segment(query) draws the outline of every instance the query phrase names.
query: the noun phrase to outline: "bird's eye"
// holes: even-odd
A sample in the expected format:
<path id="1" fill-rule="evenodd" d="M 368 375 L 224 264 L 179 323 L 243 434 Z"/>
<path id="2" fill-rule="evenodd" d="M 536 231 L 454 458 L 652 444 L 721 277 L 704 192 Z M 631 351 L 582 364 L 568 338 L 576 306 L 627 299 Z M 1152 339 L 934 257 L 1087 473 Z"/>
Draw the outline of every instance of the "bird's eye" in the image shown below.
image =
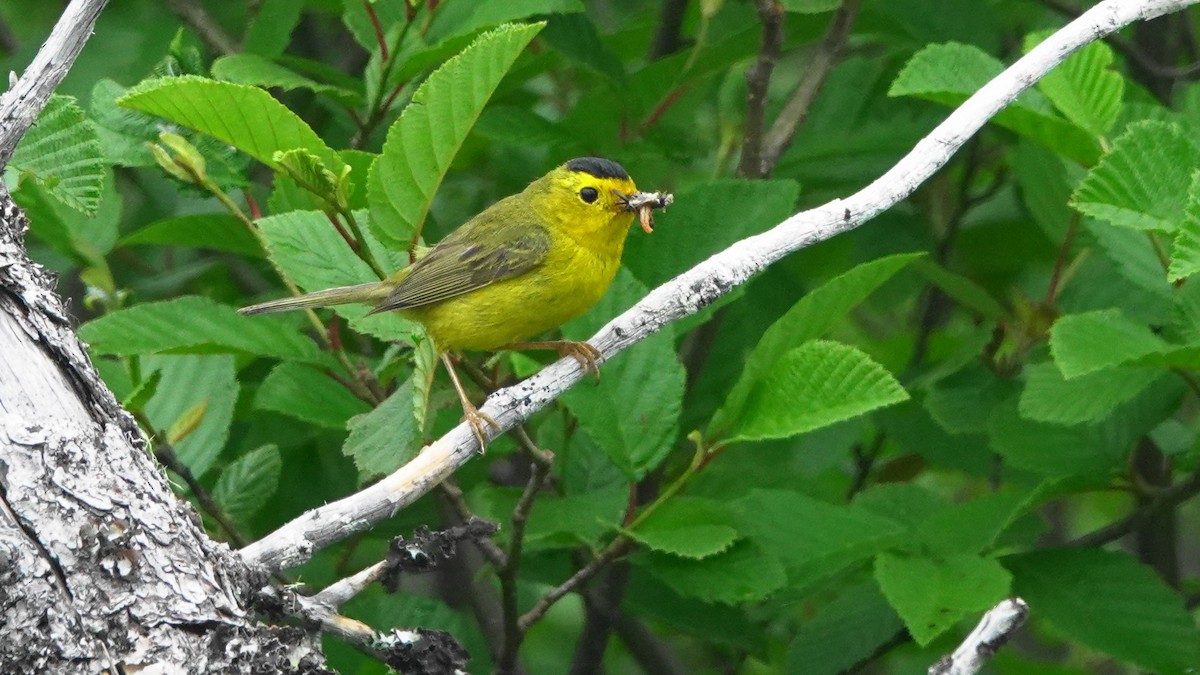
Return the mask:
<path id="1" fill-rule="evenodd" d="M 580 190 L 579 195 L 582 200 L 587 203 L 593 203 L 598 199 L 599 193 L 594 187 L 586 187 Z"/>

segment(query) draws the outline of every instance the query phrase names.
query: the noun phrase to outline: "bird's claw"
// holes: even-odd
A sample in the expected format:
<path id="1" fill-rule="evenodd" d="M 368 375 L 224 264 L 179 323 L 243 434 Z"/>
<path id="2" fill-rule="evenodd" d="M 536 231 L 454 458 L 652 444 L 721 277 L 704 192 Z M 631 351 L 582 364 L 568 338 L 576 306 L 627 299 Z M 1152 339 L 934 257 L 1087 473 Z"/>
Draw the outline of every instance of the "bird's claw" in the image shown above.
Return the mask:
<path id="1" fill-rule="evenodd" d="M 501 427 L 491 416 L 484 413 L 468 402 L 464 401 L 464 419 L 470 426 L 479 443 L 479 453 L 482 454 L 486 451 L 487 444 L 486 424 L 498 431 L 501 431 Z"/>
<path id="2" fill-rule="evenodd" d="M 593 346 L 584 341 L 565 341 L 560 344 L 559 349 L 560 356 L 570 356 L 576 360 L 585 373 L 594 375 L 598 380 L 600 376 L 599 364 L 603 359 L 603 354 Z"/>

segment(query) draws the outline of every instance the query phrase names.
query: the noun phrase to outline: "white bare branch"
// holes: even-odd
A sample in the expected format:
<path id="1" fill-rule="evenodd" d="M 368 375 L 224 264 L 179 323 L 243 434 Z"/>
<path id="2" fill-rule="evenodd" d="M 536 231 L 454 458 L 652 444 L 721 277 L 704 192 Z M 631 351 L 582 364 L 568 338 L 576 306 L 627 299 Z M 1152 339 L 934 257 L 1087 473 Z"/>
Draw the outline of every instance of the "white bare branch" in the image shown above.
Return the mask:
<path id="1" fill-rule="evenodd" d="M 65 76 L 91 34 L 96 19 L 108 0 L 72 0 L 56 24 L 49 37 L 24 73 L 9 91 L 0 96 L 0 169 L 8 162 L 18 143 L 45 105 L 50 96 Z"/>
<path id="2" fill-rule="evenodd" d="M 1011 598 L 1003 601 L 987 612 L 976 627 L 953 653 L 941 659 L 927 670 L 930 675 L 975 675 L 985 664 L 1012 636 L 1024 623 L 1030 608 L 1021 598 Z"/>
<path id="3" fill-rule="evenodd" d="M 785 255 L 850 230 L 904 199 L 941 167 L 986 122 L 1076 50 L 1131 23 L 1178 11 L 1200 0 L 1105 0 L 1062 28 L 975 93 L 883 176 L 853 195 L 792 216 L 767 232 L 742 240 L 652 291 L 641 301 L 606 325 L 589 341 L 608 359 L 672 322 L 695 313 Z M 468 425 L 462 424 L 426 448 L 414 460 L 381 481 L 353 495 L 303 514 L 240 552 L 246 561 L 275 570 L 301 564 L 319 549 L 364 530 L 419 498 L 469 460 L 479 446 Z M 530 378 L 491 395 L 482 410 L 507 431 L 550 403 L 585 375 L 573 359 L 562 359 Z"/>

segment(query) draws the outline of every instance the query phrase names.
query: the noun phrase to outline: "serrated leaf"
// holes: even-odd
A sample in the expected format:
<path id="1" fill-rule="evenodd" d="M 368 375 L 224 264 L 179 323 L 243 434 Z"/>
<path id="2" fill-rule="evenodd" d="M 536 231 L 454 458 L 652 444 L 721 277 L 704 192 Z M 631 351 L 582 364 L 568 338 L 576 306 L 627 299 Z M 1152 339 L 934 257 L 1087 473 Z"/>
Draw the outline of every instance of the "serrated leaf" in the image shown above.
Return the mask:
<path id="1" fill-rule="evenodd" d="M 530 515 L 526 533 L 526 551 L 571 548 L 582 545 L 594 549 L 600 540 L 617 527 L 628 505 L 628 488 L 624 486 L 614 486 L 582 494 L 542 498 L 537 501 Z M 514 506 L 508 506 L 497 515 L 502 518 L 510 516 Z"/>
<path id="2" fill-rule="evenodd" d="M 162 375 L 161 371 L 153 371 L 146 377 L 141 380 L 129 393 L 122 397 L 121 402 L 122 407 L 131 411 L 140 411 L 156 392 L 158 385 L 161 380 Z"/>
<path id="3" fill-rule="evenodd" d="M 265 505 L 278 489 L 282 467 L 282 460 L 278 445 L 268 444 L 251 451 L 224 468 L 213 491 L 213 497 L 227 515 L 237 521 L 243 523 Z"/>
<path id="4" fill-rule="evenodd" d="M 243 48 L 246 52 L 264 56 L 277 56 L 282 54 L 290 41 L 293 31 L 300 21 L 306 0 L 266 0 L 256 5 L 256 11 L 243 39 Z"/>
<path id="5" fill-rule="evenodd" d="M 1014 576 L 1014 591 L 1036 609 L 1038 620 L 1047 620 L 1071 639 L 1156 673 L 1179 674 L 1190 672 L 1200 660 L 1200 638 L 1194 621 L 1178 594 L 1164 584 L 1154 571 L 1124 553 L 1081 548 L 1044 550 L 1006 558 L 1004 563 Z"/>
<path id="6" fill-rule="evenodd" d="M 1200 147 L 1176 124 L 1148 121 L 1131 124 L 1114 142 L 1111 149 L 1090 171 L 1071 197 L 1071 205 L 1081 213 L 1124 227 L 1173 233 L 1182 221 L 1192 180 L 1192 174 L 1200 164 Z"/>
<path id="7" fill-rule="evenodd" d="M 908 394 L 889 372 L 857 349 L 838 343 L 815 340 L 787 352 L 777 361 L 770 372 L 751 391 L 744 411 L 729 430 L 729 442 L 784 438 L 821 428 L 908 399 Z"/>
<path id="8" fill-rule="evenodd" d="M 328 96 L 335 101 L 348 107 L 357 107 L 363 105 L 363 97 L 361 93 L 337 86 L 323 83 L 304 76 L 286 67 L 259 55 L 248 53 L 240 53 L 219 57 L 212 65 L 212 75 L 222 80 L 238 84 L 267 88 L 277 88 L 287 91 L 301 89 Z"/>
<path id="9" fill-rule="evenodd" d="M 739 537 L 737 530 L 729 525 L 728 509 L 724 504 L 711 500 L 692 497 L 675 497 L 666 502 L 628 534 L 636 540 L 654 550 L 693 559 L 705 558 L 728 549 Z"/>
<path id="10" fill-rule="evenodd" d="M 1055 363 L 1064 376 L 1069 379 L 1104 369 L 1133 362 L 1148 355 L 1167 351 L 1168 345 L 1144 324 L 1129 319 L 1118 308 L 1068 315 L 1059 318 L 1050 329 L 1050 347 Z"/>
<path id="11" fill-rule="evenodd" d="M 333 287 L 379 281 L 368 265 L 356 255 L 332 226 L 326 216 L 318 211 L 295 211 L 256 220 L 262 234 L 267 239 L 270 259 L 301 288 L 309 292 Z M 350 321 L 353 329 L 387 340 L 408 339 L 417 329 L 413 323 L 392 312 L 366 316 L 371 308 L 365 305 L 341 305 L 331 310 Z M 407 265 L 407 255 L 389 253 L 368 231 L 363 231 L 366 244 L 385 268 L 399 270 Z M 360 221 L 366 214 L 357 214 Z"/>
<path id="12" fill-rule="evenodd" d="M 1187 201 L 1179 228 L 1176 234 L 1170 257 L 1167 279 L 1173 283 L 1186 278 L 1200 271 L 1200 171 L 1195 171 L 1192 175 L 1187 197 Z"/>
<path id="13" fill-rule="evenodd" d="M 1019 409 L 1021 416 L 1033 420 L 1057 424 L 1070 425 L 1101 420 L 1119 405 L 1134 398 L 1150 386 L 1162 375 L 1161 371 L 1149 368 L 1119 367 L 1095 372 L 1066 380 L 1053 364 L 1043 363 L 1026 367 L 1027 381 L 1020 398 Z"/>
<path id="14" fill-rule="evenodd" d="M 192 471 L 198 477 L 202 477 L 213 464 L 226 444 L 239 391 L 233 357 L 226 355 L 198 355 L 165 356 L 158 355 L 142 359 L 145 374 L 158 369 L 163 375 L 155 394 L 146 405 L 144 411 L 155 430 L 167 430 L 190 410 L 195 410 L 203 401 L 204 409 L 203 419 L 179 442 L 174 444 L 176 454 Z"/>
<path id="15" fill-rule="evenodd" d="M 400 117 L 389 129 L 382 153 L 373 165 L 368 178 L 368 190 L 373 230 L 386 242 L 406 249 L 414 232 L 419 230 L 424 222 L 437 189 L 477 118 L 506 72 L 545 23 L 524 26 L 505 26 L 482 35 L 464 51 L 447 61 L 426 79 Z"/>
<path id="16" fill-rule="evenodd" d="M 303 148 L 316 155 L 336 172 L 342 170 L 342 160 L 306 123 L 263 89 L 192 76 L 151 79 L 131 89 L 116 102 L 123 107 L 155 115 L 221 140 L 275 169 L 273 156 L 277 152 Z"/>
<path id="17" fill-rule="evenodd" d="M 657 465 L 674 446 L 679 430 L 679 418 L 684 392 L 686 373 L 675 352 L 672 330 L 665 330 L 642 341 L 602 365 L 600 382 L 584 382 L 565 392 L 561 399 L 578 419 L 581 427 L 630 479 L 638 480 Z M 607 293 L 586 315 L 564 325 L 564 335 L 572 339 L 583 340 L 646 294 L 647 289 L 622 268 Z"/>
<path id="18" fill-rule="evenodd" d="M 101 200 L 103 184 L 107 170 L 99 139 L 93 126 L 84 116 L 83 111 L 72 97 L 52 95 L 36 122 L 20 140 L 9 162 L 9 166 L 36 181 L 54 197 L 77 211 L 90 215 L 95 213 Z"/>
<path id="19" fill-rule="evenodd" d="M 414 457 L 421 446 L 422 438 L 420 425 L 413 413 L 413 389 L 411 381 L 406 381 L 382 403 L 370 412 L 351 418 L 347 424 L 349 433 L 342 450 L 344 454 L 352 459 L 363 475 L 389 474 Z"/>
<path id="20" fill-rule="evenodd" d="M 725 552 L 700 560 L 696 560 L 663 554 L 651 554 L 635 561 L 645 566 L 654 576 L 681 595 L 707 601 L 731 605 L 762 600 L 788 582 L 783 566 L 775 556 L 748 542 L 740 542 Z"/>
<path id="21" fill-rule="evenodd" d="M 825 333 L 856 305 L 923 253 L 893 255 L 860 265 L 831 280 L 803 297 L 765 332 L 748 358 L 741 376 L 710 423 L 706 436 L 710 438 L 728 428 L 742 412 L 751 391 L 785 352 Z"/>
<path id="22" fill-rule="evenodd" d="M 256 238 L 247 229 L 244 223 L 229 213 L 206 213 L 168 217 L 155 221 L 131 233 L 118 242 L 118 246 L 159 245 L 181 246 L 226 251 L 259 258 L 265 254 Z"/>
<path id="23" fill-rule="evenodd" d="M 956 106 L 1004 70 L 1003 64 L 977 47 L 953 42 L 928 46 L 915 54 L 905 65 L 888 90 L 888 96 L 914 96 L 946 105 Z M 1011 104 L 992 118 L 993 122 L 1031 139 L 1087 165 L 1093 164 L 1100 153 L 1099 142 L 1080 128 L 1053 114 L 1049 102 L 1035 89 L 1023 93 Z"/>
<path id="24" fill-rule="evenodd" d="M 1097 220 L 1083 219 L 1083 228 L 1091 237 L 1120 277 L 1141 290 L 1168 303 L 1174 290 L 1164 274 L 1162 262 L 1147 238 L 1147 233 L 1127 228 L 1117 227 Z M 1071 285 L 1064 289 L 1064 293 L 1078 292 Z M 1122 294 L 1123 304 L 1126 296 Z"/>
<path id="25" fill-rule="evenodd" d="M 271 410 L 321 426 L 332 429 L 344 429 L 350 418 L 370 411 L 370 406 L 355 396 L 336 380 L 315 369 L 293 361 L 285 361 L 274 368 L 261 383 L 255 397 L 255 408 L 265 410 Z"/>
<path id="26" fill-rule="evenodd" d="M 1074 213 L 1068 204 L 1073 185 L 1068 176 L 1067 168 L 1062 157 L 1038 144 L 1023 140 L 1017 144 L 1011 167 L 1019 187 L 1019 195 L 1033 219 L 1052 241 L 1059 242 L 1064 241 Z"/>
<path id="27" fill-rule="evenodd" d="M 334 173 L 314 154 L 304 149 L 295 149 L 284 152 L 276 152 L 272 159 L 282 172 L 315 197 L 321 205 L 322 210 L 327 212 L 339 212 L 348 208 L 350 192 L 354 189 L 350 179 L 351 166 L 343 165 L 339 173 Z"/>
<path id="28" fill-rule="evenodd" d="M 1094 136 L 1101 137 L 1111 129 L 1120 111 L 1124 88 L 1124 78 L 1112 69 L 1113 55 L 1111 48 L 1103 42 L 1097 41 L 1086 45 L 1048 73 L 1038 83 L 1038 87 L 1065 117 Z M 1054 31 L 1046 31 L 1028 36 L 1025 41 L 1026 53 Z"/>
<path id="29" fill-rule="evenodd" d="M 996 560 L 969 555 L 958 555 L 935 558 L 917 556 L 907 557 L 884 553 L 876 559 L 875 577 L 888 601 L 899 613 L 917 645 L 925 646 L 963 618 L 988 609 L 1009 594 L 1011 576 Z"/>
<path id="30" fill-rule="evenodd" d="M 280 317 L 272 317 L 265 321 L 252 320 L 238 315 L 235 308 L 218 304 L 211 299 L 199 296 L 186 296 L 171 300 L 141 304 L 107 314 L 82 325 L 78 331 L 80 338 L 89 343 L 93 352 L 124 355 L 148 354 L 165 352 L 178 353 L 244 352 L 251 354 L 309 361 L 321 361 L 322 357 L 313 342 Z"/>
<path id="31" fill-rule="evenodd" d="M 856 505 L 830 504 L 794 491 L 754 489 L 746 496 L 734 502 L 732 512 L 735 528 L 781 559 L 788 571 L 791 587 L 800 588 L 841 571 L 878 553 L 896 542 L 906 529 L 893 520 Z"/>
<path id="32" fill-rule="evenodd" d="M 868 580 L 843 591 L 829 604 L 816 610 L 815 614 L 803 622 L 788 648 L 786 672 L 810 675 L 837 675 L 850 671 L 898 633 L 903 627 L 903 622 L 889 604 L 874 581 Z"/>

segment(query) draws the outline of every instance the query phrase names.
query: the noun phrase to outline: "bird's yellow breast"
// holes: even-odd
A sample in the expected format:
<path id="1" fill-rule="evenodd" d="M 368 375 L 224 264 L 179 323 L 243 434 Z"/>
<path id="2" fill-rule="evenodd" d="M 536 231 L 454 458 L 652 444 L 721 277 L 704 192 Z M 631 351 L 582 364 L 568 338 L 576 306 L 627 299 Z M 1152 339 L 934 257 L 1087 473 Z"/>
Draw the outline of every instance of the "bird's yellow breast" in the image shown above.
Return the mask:
<path id="1" fill-rule="evenodd" d="M 510 343 L 522 341 L 554 328 L 583 314 L 603 295 L 611 283 L 619 266 L 627 226 L 614 228 L 621 234 L 600 246 L 583 246 L 561 228 L 550 227 L 551 245 L 545 260 L 535 268 L 523 274 L 432 305 L 402 310 L 402 314 L 423 324 L 439 349 L 454 351 L 469 350 L 491 350 Z"/>

